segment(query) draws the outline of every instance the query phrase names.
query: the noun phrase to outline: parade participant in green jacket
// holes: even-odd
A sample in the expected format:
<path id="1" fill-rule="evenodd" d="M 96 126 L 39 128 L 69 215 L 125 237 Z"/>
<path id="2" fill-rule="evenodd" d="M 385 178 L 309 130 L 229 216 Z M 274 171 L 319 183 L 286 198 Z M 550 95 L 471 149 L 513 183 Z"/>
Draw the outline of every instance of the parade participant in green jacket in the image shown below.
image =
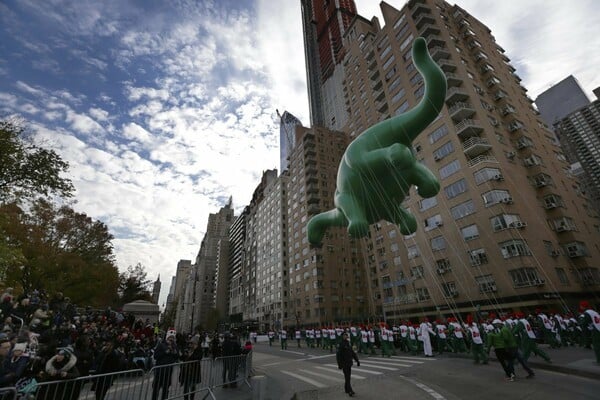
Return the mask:
<path id="1" fill-rule="evenodd" d="M 513 330 L 513 332 L 519 340 L 519 349 L 520 349 L 524 360 L 528 360 L 531 354 L 537 355 L 543 358 L 546 362 L 551 362 L 550 357 L 541 349 L 537 346 L 535 334 L 531 326 L 523 313 L 519 312 L 516 315 L 517 322 Z"/>
<path id="2" fill-rule="evenodd" d="M 580 301 L 580 311 L 583 313 L 580 317 L 580 321 L 581 327 L 583 332 L 591 336 L 591 343 L 594 350 L 595 355 L 597 364 L 600 364 L 600 315 L 596 310 L 592 309 L 587 301 Z"/>
<path id="3" fill-rule="evenodd" d="M 496 319 L 491 322 L 494 327 L 494 331 L 488 333 L 488 341 L 486 350 L 487 354 L 493 346 L 497 358 L 501 365 L 506 375 L 506 379 L 513 382 L 515 377 L 514 370 L 514 366 L 511 357 L 507 349 L 513 341 L 516 347 L 516 343 L 512 334 L 500 319 Z"/>

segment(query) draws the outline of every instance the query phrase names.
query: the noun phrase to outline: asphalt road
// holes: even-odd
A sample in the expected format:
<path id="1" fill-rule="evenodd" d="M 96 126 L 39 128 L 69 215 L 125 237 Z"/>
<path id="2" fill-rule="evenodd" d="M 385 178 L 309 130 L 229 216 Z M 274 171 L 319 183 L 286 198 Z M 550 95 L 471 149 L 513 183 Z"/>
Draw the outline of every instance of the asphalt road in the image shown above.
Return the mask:
<path id="1" fill-rule="evenodd" d="M 352 368 L 352 383 L 358 399 L 412 399 L 416 400 L 493 399 L 561 400 L 600 399 L 600 382 L 585 378 L 537 369 L 535 379 L 525 379 L 526 373 L 517 367 L 517 379 L 513 382 L 505 381 L 503 372 L 498 362 L 492 361 L 487 365 L 475 365 L 470 359 L 454 358 L 445 355 L 428 358 L 402 355 L 384 359 L 380 355 L 369 357 L 359 355 L 361 366 Z M 348 398 L 343 392 L 343 375 L 337 367 L 334 355 L 322 350 L 291 347 L 284 352 L 274 345 L 259 344 L 254 350 L 253 362 L 256 375 L 266 375 L 266 387 L 265 400 L 291 399 L 296 393 L 299 399 L 336 399 Z M 234 394 L 229 391 L 227 398 Z"/>

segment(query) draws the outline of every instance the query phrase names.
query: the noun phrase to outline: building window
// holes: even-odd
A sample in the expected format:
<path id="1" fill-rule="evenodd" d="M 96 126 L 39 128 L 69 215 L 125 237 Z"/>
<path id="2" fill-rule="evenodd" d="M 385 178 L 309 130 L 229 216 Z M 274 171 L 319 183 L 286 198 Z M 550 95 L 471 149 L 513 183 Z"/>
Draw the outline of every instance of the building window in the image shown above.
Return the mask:
<path id="1" fill-rule="evenodd" d="M 416 288 L 417 296 L 418 301 L 425 301 L 430 300 L 431 297 L 427 288 Z"/>
<path id="2" fill-rule="evenodd" d="M 544 284 L 544 280 L 540 279 L 535 268 L 524 267 L 508 271 L 513 282 L 513 286 L 517 288 L 521 287 L 525 287 Z"/>
<path id="3" fill-rule="evenodd" d="M 466 180 L 464 178 L 444 188 L 444 190 L 448 199 L 451 199 L 467 191 L 468 187 L 467 186 Z"/>
<path id="4" fill-rule="evenodd" d="M 455 220 L 459 219 L 474 213 L 475 209 L 474 204 L 472 200 L 468 200 L 468 201 L 462 203 L 458 205 L 451 208 L 450 210 L 451 214 Z"/>
<path id="5" fill-rule="evenodd" d="M 420 209 L 420 211 L 424 211 L 428 209 L 437 205 L 438 203 L 436 197 L 432 197 L 432 198 L 423 199 L 419 201 Z"/>
<path id="6" fill-rule="evenodd" d="M 487 167 L 479 170 L 474 173 L 474 176 L 476 184 L 479 185 L 488 181 L 493 180 L 502 180 L 503 178 L 501 174 L 500 169 Z"/>
<path id="7" fill-rule="evenodd" d="M 520 222 L 520 217 L 516 214 L 503 214 L 494 217 L 490 219 L 491 224 L 494 231 L 499 231 L 514 226 L 515 222 Z"/>
<path id="8" fill-rule="evenodd" d="M 497 290 L 496 282 L 491 274 L 487 274 L 489 275 L 485 275 L 477 276 L 475 278 L 476 283 L 478 286 L 480 294 L 481 293 L 485 293 L 496 292 Z"/>
<path id="9" fill-rule="evenodd" d="M 437 251 L 442 250 L 446 248 L 446 243 L 444 237 L 440 235 L 431 239 L 430 244 L 431 244 L 431 248 L 433 251 Z"/>
<path id="10" fill-rule="evenodd" d="M 444 179 L 459 171 L 460 169 L 460 163 L 457 159 L 453 161 L 444 166 L 439 169 L 440 179 Z"/>
<path id="11" fill-rule="evenodd" d="M 505 259 L 513 257 L 524 256 L 530 256 L 531 252 L 524 240 L 518 239 L 515 239 L 500 243 L 501 253 Z"/>
<path id="12" fill-rule="evenodd" d="M 404 88 L 403 88 L 398 91 L 398 92 L 392 99 L 392 103 L 395 103 L 398 102 L 403 96 L 404 98 L 405 92 Z"/>
<path id="13" fill-rule="evenodd" d="M 556 273 L 560 283 L 563 285 L 568 285 L 570 284 L 568 278 L 568 277 L 564 269 L 565 268 L 555 268 Z"/>
<path id="14" fill-rule="evenodd" d="M 500 203 L 508 203 L 512 202 L 512 198 L 507 190 L 492 190 L 483 194 L 482 196 L 486 207 Z"/>
<path id="15" fill-rule="evenodd" d="M 401 43 L 400 47 L 400 51 L 404 51 L 408 45 L 409 46 L 412 42 L 414 37 L 412 33 Z"/>
<path id="16" fill-rule="evenodd" d="M 408 259 L 413 259 L 420 256 L 420 252 L 418 247 L 419 246 L 415 244 L 407 247 L 407 255 Z"/>
<path id="17" fill-rule="evenodd" d="M 408 101 L 406 101 L 395 111 L 395 115 L 399 115 L 401 114 L 409 108 L 409 106 Z"/>
<path id="18" fill-rule="evenodd" d="M 414 266 L 416 267 L 411 267 L 410 272 L 411 277 L 416 279 L 423 278 L 424 276 L 424 271 L 422 266 Z"/>
<path id="19" fill-rule="evenodd" d="M 475 239 L 479 237 L 478 227 L 474 224 L 470 225 L 463 228 L 461 228 L 461 233 L 464 240 L 467 241 Z"/>
<path id="20" fill-rule="evenodd" d="M 429 140 L 430 144 L 432 144 L 436 142 L 440 139 L 445 136 L 450 132 L 446 126 L 447 125 L 442 125 L 434 131 L 428 135 Z"/>
<path id="21" fill-rule="evenodd" d="M 442 290 L 444 297 L 454 297 L 458 295 L 458 293 L 455 282 L 448 282 L 442 284 Z"/>
<path id="22" fill-rule="evenodd" d="M 454 147 L 453 142 L 449 141 L 433 152 L 434 158 L 435 159 L 437 160 L 441 159 L 451 153 L 454 152 Z"/>
<path id="23" fill-rule="evenodd" d="M 485 250 L 486 249 L 480 248 L 478 249 L 468 251 L 470 260 L 471 266 L 480 266 L 480 265 L 488 263 L 487 253 L 486 255 Z"/>
<path id="24" fill-rule="evenodd" d="M 428 218 L 424 221 L 425 231 L 429 231 L 438 227 L 442 226 L 442 219 L 440 214 L 437 214 L 433 216 Z"/>

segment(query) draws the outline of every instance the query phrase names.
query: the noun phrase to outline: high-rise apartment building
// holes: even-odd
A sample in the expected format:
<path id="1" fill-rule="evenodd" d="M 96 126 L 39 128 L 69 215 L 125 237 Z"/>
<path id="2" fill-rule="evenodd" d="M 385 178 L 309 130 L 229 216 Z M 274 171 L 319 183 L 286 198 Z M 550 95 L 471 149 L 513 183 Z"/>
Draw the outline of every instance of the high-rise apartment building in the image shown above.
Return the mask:
<path id="1" fill-rule="evenodd" d="M 246 228 L 248 212 L 248 207 L 245 207 L 241 213 L 235 220 L 231 226 L 229 232 L 230 251 L 229 260 L 229 294 L 228 298 L 229 304 L 229 316 L 231 321 L 235 323 L 241 323 L 244 319 L 243 315 L 245 294 L 244 291 L 244 282 L 246 275 L 244 268 L 245 264 L 246 251 L 245 247 L 246 239 Z"/>
<path id="2" fill-rule="evenodd" d="M 160 274 L 159 274 L 156 281 L 153 283 L 152 296 L 152 301 L 154 304 L 158 304 L 159 300 L 160 293 L 161 287 Z"/>
<path id="3" fill-rule="evenodd" d="M 290 156 L 287 207 L 288 234 L 287 243 L 289 287 L 289 299 L 283 321 L 285 327 L 318 325 L 346 321 L 366 319 L 370 313 L 365 278 L 363 253 L 361 251 L 361 240 L 350 239 L 344 228 L 333 228 L 328 231 L 321 247 L 313 247 L 308 243 L 306 228 L 308 221 L 313 215 L 332 209 L 338 165 L 349 142 L 348 135 L 320 127 L 306 128 L 297 128 L 297 145 Z"/>
<path id="4" fill-rule="evenodd" d="M 254 204 L 255 210 L 249 222 L 249 232 L 248 237 L 255 248 L 255 283 L 256 295 L 254 299 L 254 317 L 258 324 L 258 329 L 265 331 L 271 328 L 279 330 L 284 313 L 284 305 L 287 300 L 288 288 L 287 269 L 288 261 L 286 256 L 287 252 L 287 223 L 286 219 L 287 203 L 287 183 L 288 177 L 285 173 L 277 177 L 277 170 L 269 170 L 264 172 L 263 179 L 264 185 L 260 185 L 261 193 L 260 200 Z"/>
<path id="5" fill-rule="evenodd" d="M 186 277 L 184 292 L 176 313 L 176 329 L 186 332 L 192 332 L 197 325 L 205 326 L 216 307 L 215 298 L 215 293 L 217 286 L 217 270 L 219 262 L 220 247 L 223 241 L 227 241 L 229 229 L 234 219 L 234 211 L 232 207 L 232 199 L 230 198 L 228 203 L 216 213 L 209 214 L 207 228 L 195 261 Z"/>
<path id="6" fill-rule="evenodd" d="M 311 124 L 313 126 L 321 126 L 333 129 L 338 129 L 344 126 L 347 118 L 345 107 L 341 107 L 342 101 L 341 83 L 344 73 L 341 63 L 345 55 L 343 37 L 352 20 L 356 15 L 356 8 L 354 0 L 301 0 L 302 18 L 304 37 Z"/>
<path id="7" fill-rule="evenodd" d="M 557 122 L 576 110 L 589 105 L 590 101 L 576 79 L 571 74 L 569 76 L 540 94 L 535 100 L 536 105 L 544 122 L 551 127 Z"/>
<path id="8" fill-rule="evenodd" d="M 277 110 L 280 121 L 280 174 L 287 170 L 289 153 L 290 154 L 295 145 L 295 132 L 296 126 L 300 126 L 303 124 L 293 115 L 285 110 L 281 116 Z"/>
<path id="9" fill-rule="evenodd" d="M 380 27 L 378 21 L 355 17 L 344 33 L 344 49 L 341 104 L 348 118 L 344 128 L 354 137 L 373 124 L 414 107 L 424 94 L 423 80 L 411 61 L 411 45 L 416 37 L 424 37 L 433 58 L 447 75 L 448 90 L 446 104 L 439 117 L 414 142 L 415 155 L 438 176 L 443 188 L 435 198 L 421 199 L 413 190 L 404 204 L 420 221 L 418 232 L 404 238 L 395 226 L 384 222 L 372 225 L 370 235 L 364 244 L 369 293 L 377 314 L 389 320 L 428 314 L 522 308 L 537 306 L 566 306 L 598 289 L 598 273 L 600 236 L 598 221 L 573 189 L 578 184 L 551 132 L 545 127 L 508 59 L 488 28 L 462 8 L 435 0 L 411 0 L 400 10 L 381 2 L 384 26 Z M 315 187 L 308 180 L 337 171 L 337 164 L 305 164 L 306 144 L 324 145 L 340 136 L 327 133 L 331 139 L 326 140 L 316 132 L 301 139 L 290 160 L 290 190 L 287 200 L 297 208 L 290 210 L 290 290 L 296 309 L 293 315 L 311 321 L 319 308 L 306 306 L 323 293 L 310 296 L 311 248 L 302 246 L 303 236 L 294 237 L 302 222 L 299 207 L 326 209 L 331 206 L 335 186 Z M 339 255 L 324 262 L 330 275 L 354 268 L 353 264 L 338 264 L 343 257 Z M 343 231 L 329 233 L 343 242 L 332 246 L 333 252 L 353 247 Z M 318 301 L 327 302 L 341 298 L 338 292 L 329 291 Z M 314 285 L 337 286 L 328 276 Z M 315 257 L 329 255 L 326 245 L 323 252 L 314 252 Z M 293 189 L 298 178 L 303 182 Z M 333 159 L 335 146 L 329 150 Z"/>
<path id="10" fill-rule="evenodd" d="M 574 111 L 558 121 L 554 125 L 555 130 L 565 150 L 570 162 L 574 162 L 578 161 L 581 165 L 583 170 L 583 177 L 587 194 L 592 201 L 593 207 L 596 211 L 600 210 L 600 100 L 598 99 L 591 103 Z"/>

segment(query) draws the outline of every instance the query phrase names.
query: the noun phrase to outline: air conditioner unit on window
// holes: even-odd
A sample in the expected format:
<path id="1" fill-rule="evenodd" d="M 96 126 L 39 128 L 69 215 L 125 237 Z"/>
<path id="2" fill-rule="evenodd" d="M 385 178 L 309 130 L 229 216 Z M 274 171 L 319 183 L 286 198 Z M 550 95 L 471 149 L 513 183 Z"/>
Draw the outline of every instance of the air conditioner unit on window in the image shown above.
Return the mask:
<path id="1" fill-rule="evenodd" d="M 558 207 L 558 204 L 554 202 L 550 202 L 546 203 L 546 208 L 548 209 L 552 209 Z"/>
<path id="2" fill-rule="evenodd" d="M 558 225 L 560 226 L 556 227 L 556 231 L 559 232 L 563 232 L 568 230 L 567 226 L 565 225 Z"/>
<path id="3" fill-rule="evenodd" d="M 511 152 L 507 152 L 506 155 L 507 157 L 512 159 L 513 158 L 515 157 L 516 153 L 512 151 Z"/>
<path id="4" fill-rule="evenodd" d="M 435 224 L 438 228 L 439 227 L 443 226 L 443 221 L 436 221 Z"/>
<path id="5" fill-rule="evenodd" d="M 493 179 L 497 181 L 501 181 L 504 180 L 503 175 L 501 174 L 497 174 L 493 176 Z"/>
<path id="6" fill-rule="evenodd" d="M 556 250 L 552 250 L 554 251 L 550 251 L 552 252 L 550 253 L 552 257 L 556 257 L 560 255 L 560 251 Z"/>
<path id="7" fill-rule="evenodd" d="M 575 250 L 571 250 L 568 252 L 568 256 L 571 257 L 571 258 L 580 256 L 580 255 L 579 251 Z"/>
<path id="8" fill-rule="evenodd" d="M 512 204 L 513 202 L 513 201 L 512 197 L 508 196 L 510 197 L 506 197 L 499 200 L 500 203 L 508 204 Z"/>
<path id="9" fill-rule="evenodd" d="M 435 154 L 433 158 L 434 158 L 435 161 L 437 161 L 441 160 L 442 157 L 440 155 L 436 154 Z"/>

